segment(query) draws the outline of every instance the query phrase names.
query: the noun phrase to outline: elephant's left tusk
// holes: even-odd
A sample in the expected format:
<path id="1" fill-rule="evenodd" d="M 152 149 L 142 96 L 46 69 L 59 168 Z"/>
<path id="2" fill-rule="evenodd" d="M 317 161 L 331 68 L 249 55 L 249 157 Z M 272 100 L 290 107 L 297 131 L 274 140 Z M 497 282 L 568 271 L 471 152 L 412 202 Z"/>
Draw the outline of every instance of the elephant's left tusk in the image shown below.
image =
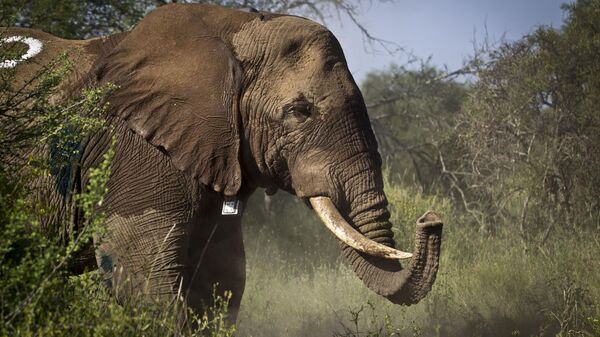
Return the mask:
<path id="1" fill-rule="evenodd" d="M 315 211 L 328 229 L 332 231 L 337 238 L 349 246 L 359 251 L 366 253 L 370 255 L 388 259 L 404 259 L 411 258 L 414 254 L 397 250 L 368 239 L 363 235 L 347 223 L 341 215 L 329 197 L 311 197 L 310 202 Z"/>

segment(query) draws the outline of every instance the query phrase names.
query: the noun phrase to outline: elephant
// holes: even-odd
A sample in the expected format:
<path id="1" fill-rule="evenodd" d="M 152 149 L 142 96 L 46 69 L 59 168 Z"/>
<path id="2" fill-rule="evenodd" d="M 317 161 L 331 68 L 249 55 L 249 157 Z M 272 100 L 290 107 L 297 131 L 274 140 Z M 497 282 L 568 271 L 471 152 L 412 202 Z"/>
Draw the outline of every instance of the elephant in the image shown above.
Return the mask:
<path id="1" fill-rule="evenodd" d="M 97 131 L 82 143 L 67 194 L 84 189 L 91 168 L 98 164 L 115 134 L 114 156 L 102 209 L 106 212 L 106 234 L 94 243 L 93 252 L 86 263 L 95 263 L 105 281 L 117 297 L 142 296 L 168 302 L 182 293 L 187 306 L 199 312 L 212 299 L 213 289 L 232 292 L 228 313 L 234 323 L 244 290 L 246 271 L 241 222 L 244 204 L 257 188 L 286 191 L 305 201 L 340 241 L 342 255 L 367 288 L 397 304 L 411 305 L 420 301 L 431 289 L 438 271 L 443 221 L 431 211 L 417 220 L 415 246 L 412 253 L 396 250 L 383 182 L 382 163 L 361 92 L 351 75 L 339 42 L 326 27 L 302 17 L 233 9 L 207 4 L 168 4 L 151 11 L 130 31 L 88 40 L 65 40 L 34 29 L 12 28 L 5 35 L 2 43 L 21 42 L 29 47 L 21 58 L 0 63 L 1 68 L 16 68 L 16 82 L 23 81 L 66 50 L 76 68 L 61 88 L 60 97 L 73 96 L 78 89 L 113 83 L 117 88 L 106 97 L 108 104 L 103 116 L 113 131 Z M 410 258 L 406 268 L 399 261 Z"/>

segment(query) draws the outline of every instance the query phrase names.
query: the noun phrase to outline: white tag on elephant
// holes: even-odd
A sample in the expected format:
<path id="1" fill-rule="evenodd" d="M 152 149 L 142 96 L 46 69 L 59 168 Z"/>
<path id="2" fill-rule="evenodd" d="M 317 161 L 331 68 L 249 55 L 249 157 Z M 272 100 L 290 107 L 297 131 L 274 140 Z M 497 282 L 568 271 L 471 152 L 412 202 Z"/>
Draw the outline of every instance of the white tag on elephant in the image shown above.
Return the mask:
<path id="1" fill-rule="evenodd" d="M 240 201 L 237 199 L 227 199 L 223 201 L 222 211 L 222 215 L 239 215 L 240 213 Z"/>

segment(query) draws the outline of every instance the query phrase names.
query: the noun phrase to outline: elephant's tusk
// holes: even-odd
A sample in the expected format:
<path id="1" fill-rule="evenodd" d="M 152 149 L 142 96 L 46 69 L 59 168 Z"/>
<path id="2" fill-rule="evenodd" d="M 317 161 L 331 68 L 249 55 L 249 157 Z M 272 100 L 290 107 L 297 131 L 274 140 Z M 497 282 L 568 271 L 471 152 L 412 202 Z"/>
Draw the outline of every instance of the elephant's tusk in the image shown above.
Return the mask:
<path id="1" fill-rule="evenodd" d="M 310 202 L 315 211 L 326 226 L 340 240 L 349 246 L 357 250 L 373 256 L 389 259 L 404 259 L 411 258 L 414 254 L 397 250 L 368 239 L 346 222 L 332 202 L 330 198 L 326 197 L 311 197 Z"/>

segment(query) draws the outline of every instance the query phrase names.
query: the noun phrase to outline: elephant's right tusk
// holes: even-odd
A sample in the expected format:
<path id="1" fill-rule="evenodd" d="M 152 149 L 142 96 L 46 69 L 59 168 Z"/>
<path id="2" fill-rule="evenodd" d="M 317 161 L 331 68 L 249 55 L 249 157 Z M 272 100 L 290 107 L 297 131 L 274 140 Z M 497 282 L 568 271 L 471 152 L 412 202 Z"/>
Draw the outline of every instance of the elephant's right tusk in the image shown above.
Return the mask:
<path id="1" fill-rule="evenodd" d="M 345 221 L 329 197 L 313 197 L 309 199 L 311 204 L 315 211 L 326 226 L 340 240 L 349 246 L 357 250 L 373 256 L 389 259 L 404 259 L 411 258 L 414 254 L 397 250 L 368 239 Z"/>

